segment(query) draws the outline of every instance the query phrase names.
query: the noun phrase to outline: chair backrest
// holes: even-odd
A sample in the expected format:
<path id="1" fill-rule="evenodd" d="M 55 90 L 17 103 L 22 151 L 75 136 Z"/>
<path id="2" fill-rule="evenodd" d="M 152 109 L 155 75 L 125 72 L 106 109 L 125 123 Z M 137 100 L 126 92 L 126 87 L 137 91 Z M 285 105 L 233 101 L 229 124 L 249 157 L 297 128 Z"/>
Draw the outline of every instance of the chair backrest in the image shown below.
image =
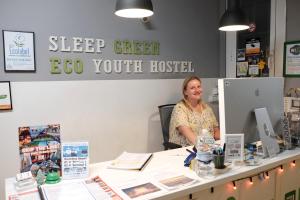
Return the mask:
<path id="1" fill-rule="evenodd" d="M 171 116 L 173 109 L 176 104 L 168 104 L 164 105 L 158 106 L 160 116 L 162 131 L 163 135 L 164 143 L 167 143 L 169 140 L 169 127 Z"/>

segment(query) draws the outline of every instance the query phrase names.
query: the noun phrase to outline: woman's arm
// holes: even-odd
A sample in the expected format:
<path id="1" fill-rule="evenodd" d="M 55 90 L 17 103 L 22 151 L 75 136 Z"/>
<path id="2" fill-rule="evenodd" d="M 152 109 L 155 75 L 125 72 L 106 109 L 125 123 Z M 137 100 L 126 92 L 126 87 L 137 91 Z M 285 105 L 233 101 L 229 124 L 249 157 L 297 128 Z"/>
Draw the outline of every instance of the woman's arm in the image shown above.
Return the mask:
<path id="1" fill-rule="evenodd" d="M 189 142 L 194 145 L 196 144 L 197 137 L 195 133 L 194 133 L 190 127 L 184 126 L 180 125 L 182 126 L 177 127 L 177 128 L 180 133 L 181 134 L 188 139 Z"/>
<path id="2" fill-rule="evenodd" d="M 180 133 L 181 134 L 186 137 L 191 144 L 195 145 L 196 143 L 197 137 L 195 133 L 194 133 L 190 127 L 184 126 L 180 126 L 177 128 Z M 214 127 L 214 138 L 215 140 L 219 140 L 220 138 L 220 131 L 219 127 Z"/>
<path id="3" fill-rule="evenodd" d="M 219 127 L 214 127 L 214 139 L 216 140 L 220 140 L 220 131 Z"/>

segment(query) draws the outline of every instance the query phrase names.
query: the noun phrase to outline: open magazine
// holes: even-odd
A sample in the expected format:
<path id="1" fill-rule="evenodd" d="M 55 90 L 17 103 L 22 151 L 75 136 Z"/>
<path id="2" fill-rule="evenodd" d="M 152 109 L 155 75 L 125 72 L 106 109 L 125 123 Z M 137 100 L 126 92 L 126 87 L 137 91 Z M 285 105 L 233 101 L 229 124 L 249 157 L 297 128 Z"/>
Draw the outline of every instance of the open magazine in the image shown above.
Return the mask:
<path id="1" fill-rule="evenodd" d="M 133 153 L 123 152 L 122 154 L 108 165 L 108 168 L 115 169 L 120 169 L 137 170 L 141 170 L 146 164 L 150 159 L 152 157 L 152 153 Z"/>
<path id="2" fill-rule="evenodd" d="M 39 187 L 39 192 L 43 200 L 122 200 L 122 198 L 108 185 L 98 176 L 85 180 L 70 181 L 56 184 L 44 184 Z"/>

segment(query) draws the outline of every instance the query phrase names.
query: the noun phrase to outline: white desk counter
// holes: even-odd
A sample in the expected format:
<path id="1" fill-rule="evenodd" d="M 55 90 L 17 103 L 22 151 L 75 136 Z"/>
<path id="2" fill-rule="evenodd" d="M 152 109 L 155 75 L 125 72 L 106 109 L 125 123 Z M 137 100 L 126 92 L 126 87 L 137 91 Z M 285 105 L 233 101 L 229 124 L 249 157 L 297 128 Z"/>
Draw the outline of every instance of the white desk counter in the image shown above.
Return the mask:
<path id="1" fill-rule="evenodd" d="M 122 184 L 125 185 L 131 181 L 142 180 L 150 174 L 156 171 L 164 170 L 168 170 L 180 173 L 200 181 L 196 183 L 188 186 L 178 188 L 174 190 L 165 190 L 157 192 L 145 197 L 144 199 L 156 199 L 160 200 L 169 199 L 193 199 L 197 200 L 222 199 L 226 200 L 230 197 L 234 197 L 234 199 L 255 199 L 259 200 L 278 199 L 283 199 L 289 193 L 295 191 L 295 198 L 299 196 L 300 188 L 300 149 L 290 150 L 285 151 L 277 155 L 277 157 L 269 159 L 264 159 L 261 165 L 257 166 L 235 166 L 231 165 L 229 170 L 222 174 L 207 178 L 200 177 L 193 171 L 189 168 L 183 166 L 183 162 L 189 153 L 184 148 L 180 149 L 165 151 L 155 153 L 149 162 L 142 171 L 135 171 L 108 169 L 107 166 L 109 162 L 103 162 L 90 165 L 90 176 L 99 176 L 110 186 L 125 199 L 130 199 L 118 189 Z M 13 194 L 16 194 L 13 184 L 14 178 L 8 178 L 6 181 L 6 199 Z M 258 174 L 268 172 L 270 179 L 259 179 Z M 250 186 L 248 177 L 252 177 L 254 184 Z M 236 182 L 237 190 L 233 189 L 232 181 Z M 279 171 L 281 164 L 284 169 L 283 173 Z M 289 164 L 295 160 L 296 166 Z M 211 187 L 214 188 L 212 193 Z"/>

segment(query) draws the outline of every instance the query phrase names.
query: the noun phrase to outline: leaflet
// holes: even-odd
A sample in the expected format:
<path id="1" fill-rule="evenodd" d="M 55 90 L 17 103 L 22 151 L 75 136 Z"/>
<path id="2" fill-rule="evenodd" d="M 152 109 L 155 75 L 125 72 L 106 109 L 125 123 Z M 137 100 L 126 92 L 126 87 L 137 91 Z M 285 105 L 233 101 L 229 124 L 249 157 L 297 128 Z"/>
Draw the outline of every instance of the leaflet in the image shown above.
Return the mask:
<path id="1" fill-rule="evenodd" d="M 84 178 L 88 177 L 89 173 L 89 158 L 88 154 L 89 154 L 88 142 L 73 142 L 69 143 L 62 143 L 62 175 L 64 179 L 80 178 Z"/>

